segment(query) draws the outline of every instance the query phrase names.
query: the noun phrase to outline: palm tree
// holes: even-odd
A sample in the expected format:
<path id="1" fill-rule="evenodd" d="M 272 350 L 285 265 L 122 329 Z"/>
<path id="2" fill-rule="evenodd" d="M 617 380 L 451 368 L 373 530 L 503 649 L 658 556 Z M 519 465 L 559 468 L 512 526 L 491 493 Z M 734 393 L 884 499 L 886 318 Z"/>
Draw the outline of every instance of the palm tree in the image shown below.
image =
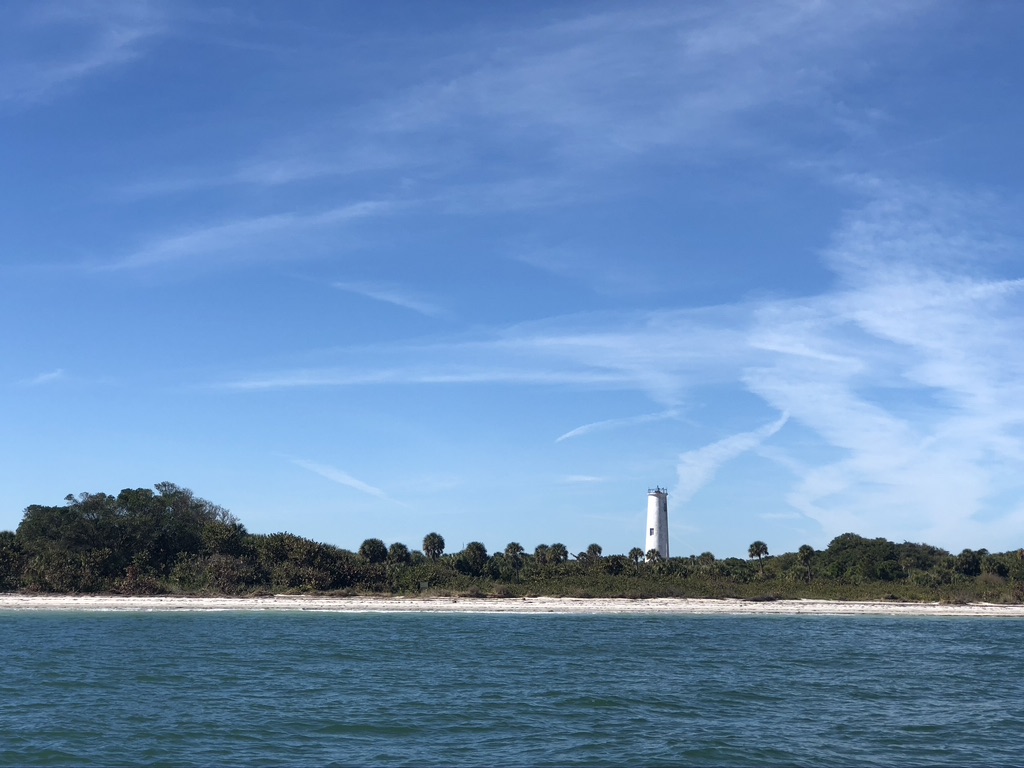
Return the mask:
<path id="1" fill-rule="evenodd" d="M 506 559 L 515 570 L 517 581 L 519 577 L 519 573 L 523 563 L 522 557 L 525 551 L 521 544 L 517 542 L 510 542 L 506 547 L 504 551 L 504 555 Z"/>
<path id="2" fill-rule="evenodd" d="M 757 540 L 750 545 L 748 552 L 749 557 L 752 559 L 756 557 L 758 560 L 762 577 L 764 576 L 764 573 L 762 557 L 769 554 L 767 545 L 763 541 Z"/>
<path id="3" fill-rule="evenodd" d="M 629 551 L 628 556 L 629 558 L 634 561 L 636 572 L 639 573 L 639 563 L 644 557 L 643 549 L 642 551 L 639 547 L 634 547 Z"/>
<path id="4" fill-rule="evenodd" d="M 539 544 L 535 549 L 533 556 L 538 564 L 543 565 L 548 563 L 550 555 L 550 547 L 545 544 Z"/>
<path id="5" fill-rule="evenodd" d="M 378 538 L 371 538 L 363 541 L 359 549 L 359 555 L 371 563 L 382 563 L 388 558 L 388 549 L 382 540 Z"/>
<path id="6" fill-rule="evenodd" d="M 404 543 L 396 542 L 389 547 L 387 559 L 389 563 L 398 564 L 408 564 L 411 560 L 411 554 L 408 548 Z"/>
<path id="7" fill-rule="evenodd" d="M 661 562 L 662 558 L 659 550 L 655 548 L 650 548 L 652 549 L 648 550 L 645 556 L 647 562 L 652 563 L 656 563 Z"/>
<path id="8" fill-rule="evenodd" d="M 811 562 L 815 552 L 813 548 L 809 545 L 806 544 L 799 547 L 797 554 L 798 560 L 807 570 L 807 582 L 810 583 L 812 579 Z"/>
<path id="9" fill-rule="evenodd" d="M 577 554 L 576 557 L 577 562 L 588 568 L 596 566 L 600 563 L 603 551 L 601 546 L 595 543 L 591 543 L 586 550 Z"/>
<path id="10" fill-rule="evenodd" d="M 460 557 L 465 567 L 472 576 L 480 576 L 483 572 L 488 560 L 488 555 L 485 545 L 480 542 L 474 541 L 467 544 Z"/>
<path id="11" fill-rule="evenodd" d="M 555 543 L 550 546 L 548 554 L 551 562 L 555 564 L 563 563 L 568 560 L 569 553 L 565 545 L 561 543 Z"/>
<path id="12" fill-rule="evenodd" d="M 432 560 L 436 560 L 444 552 L 445 544 L 444 538 L 439 534 L 435 532 L 431 532 L 424 537 L 423 544 L 423 550 L 427 557 Z"/>

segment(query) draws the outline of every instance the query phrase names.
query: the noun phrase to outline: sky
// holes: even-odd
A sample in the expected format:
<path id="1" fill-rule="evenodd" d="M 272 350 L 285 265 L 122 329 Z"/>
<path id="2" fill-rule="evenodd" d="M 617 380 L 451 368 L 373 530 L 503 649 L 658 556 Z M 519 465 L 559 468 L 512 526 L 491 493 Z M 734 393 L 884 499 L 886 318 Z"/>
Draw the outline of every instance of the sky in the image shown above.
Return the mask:
<path id="1" fill-rule="evenodd" d="M 668 487 L 672 555 L 743 556 L 756 538 L 778 554 L 806 543 L 820 549 L 840 533 L 1002 551 L 1024 546 L 1024 119 L 1020 82 L 1024 4 L 1005 2 L 558 2 L 44 2 L 0 3 L 0 529 L 14 529 L 29 504 L 63 504 L 64 495 L 175 483 L 231 510 L 254 534 L 287 531 L 354 550 L 368 536 L 419 547 L 425 533 L 439 531 L 452 552 L 477 539 L 491 549 L 562 542 L 574 553 L 598 542 L 608 555 L 644 545 L 647 488 Z"/>

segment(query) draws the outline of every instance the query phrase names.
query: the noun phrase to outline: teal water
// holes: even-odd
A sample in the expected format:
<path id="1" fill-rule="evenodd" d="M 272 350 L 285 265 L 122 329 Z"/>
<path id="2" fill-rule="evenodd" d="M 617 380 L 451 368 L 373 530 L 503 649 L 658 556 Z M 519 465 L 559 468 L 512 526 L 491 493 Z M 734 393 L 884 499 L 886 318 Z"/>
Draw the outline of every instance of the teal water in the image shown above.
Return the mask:
<path id="1" fill-rule="evenodd" d="M 189 613 L 8 613 L 0 613 L 0 765 L 639 765 L 969 765 L 1020 764 L 1024 757 L 1024 622 L 1013 620 L 855 617 L 565 616 Z"/>

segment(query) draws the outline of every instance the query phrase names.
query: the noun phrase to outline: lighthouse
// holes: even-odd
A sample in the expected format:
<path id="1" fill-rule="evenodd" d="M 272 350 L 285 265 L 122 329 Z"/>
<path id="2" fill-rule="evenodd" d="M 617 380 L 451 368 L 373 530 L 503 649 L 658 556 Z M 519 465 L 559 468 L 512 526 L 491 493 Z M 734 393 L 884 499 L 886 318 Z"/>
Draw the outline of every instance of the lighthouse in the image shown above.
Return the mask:
<path id="1" fill-rule="evenodd" d="M 647 522 L 645 554 L 653 549 L 657 551 L 663 560 L 669 558 L 669 532 L 668 527 L 667 490 L 660 487 L 648 490 Z"/>

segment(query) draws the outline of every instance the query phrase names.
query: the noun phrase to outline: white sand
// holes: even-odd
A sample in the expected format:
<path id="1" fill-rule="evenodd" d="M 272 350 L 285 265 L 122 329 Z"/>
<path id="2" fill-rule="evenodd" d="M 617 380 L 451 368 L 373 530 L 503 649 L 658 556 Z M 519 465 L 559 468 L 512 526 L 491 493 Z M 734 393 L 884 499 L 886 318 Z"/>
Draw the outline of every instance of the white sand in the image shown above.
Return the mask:
<path id="1" fill-rule="evenodd" d="M 133 597 L 98 595 L 55 596 L 45 595 L 0 594 L 0 610 L 33 611 L 303 611 L 326 612 L 418 612 L 497 614 L 623 614 L 672 615 L 720 614 L 729 615 L 850 615 L 996 617 L 1024 618 L 1024 605 L 911 603 L 786 600 L 759 602 L 731 599 L 724 600 L 664 598 L 639 600 L 610 598 L 589 599 L 544 597 L 528 598 L 482 598 L 332 597 L 281 595 L 249 598 L 156 596 L 152 597 Z"/>

